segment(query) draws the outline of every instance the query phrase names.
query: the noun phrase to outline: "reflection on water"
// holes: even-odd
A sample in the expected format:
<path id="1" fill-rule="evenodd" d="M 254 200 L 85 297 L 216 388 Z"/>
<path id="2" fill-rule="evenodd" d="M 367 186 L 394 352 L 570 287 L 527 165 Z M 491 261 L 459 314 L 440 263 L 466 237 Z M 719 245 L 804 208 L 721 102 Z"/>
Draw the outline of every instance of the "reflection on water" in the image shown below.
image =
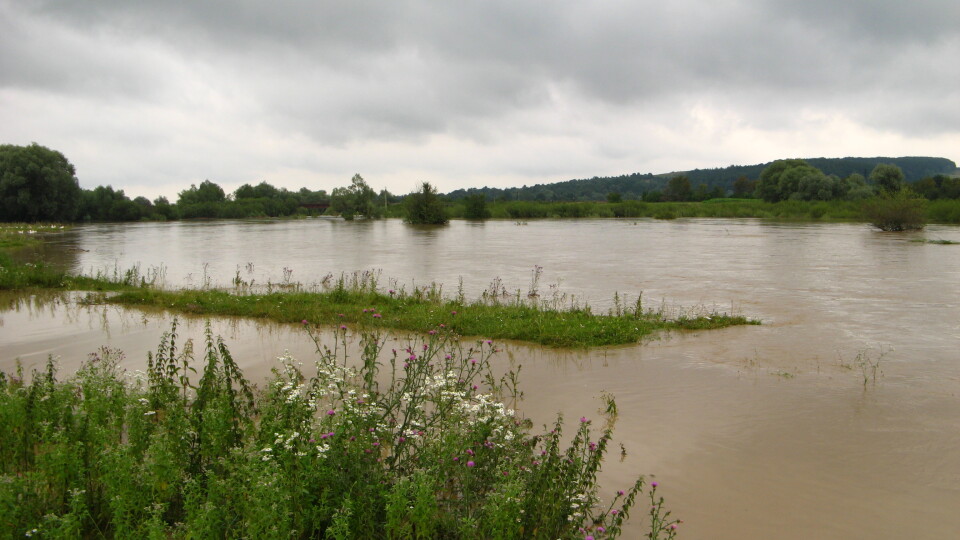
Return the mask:
<path id="1" fill-rule="evenodd" d="M 602 390 L 615 394 L 620 412 L 613 449 L 623 442 L 627 457 L 612 456 L 602 473 L 606 484 L 616 486 L 639 473 L 655 473 L 688 538 L 947 538 L 960 528 L 960 344 L 960 248 L 909 242 L 912 236 L 876 233 L 859 224 L 773 224 L 750 220 L 533 221 L 523 228 L 507 222 L 454 223 L 444 228 L 414 228 L 392 220 L 372 223 L 310 220 L 290 222 L 213 222 L 79 227 L 44 249 L 49 258 L 67 249 L 66 265 L 83 270 L 165 266 L 167 286 L 228 285 L 238 272 L 247 280 L 282 282 L 286 267 L 294 280 L 311 283 L 330 273 L 378 268 L 407 287 L 438 281 L 453 295 L 461 275 L 468 297 L 477 295 L 498 275 L 508 288 L 526 291 L 534 264 L 545 267 L 540 289 L 549 294 L 551 283 L 602 310 L 618 290 L 632 300 L 640 290 L 648 307 L 663 300 L 671 308 L 688 309 L 701 304 L 736 309 L 765 321 L 763 326 L 669 335 L 642 345 L 583 351 L 558 351 L 507 343 L 499 362 L 522 366 L 523 412 L 538 424 L 550 423 L 559 410 L 572 419 L 599 409 Z M 49 354 L 60 355 L 66 372 L 74 369 L 86 354 L 105 344 L 127 351 L 127 367 L 135 370 L 169 327 L 170 316 L 104 306 L 81 306 L 62 297 L 3 300 L 0 368 L 10 370 L 18 356 L 26 366 L 42 366 Z M 289 348 L 296 357 L 309 358 L 314 346 L 297 327 L 218 318 L 212 324 L 253 379 L 267 376 L 273 358 Z M 932 227 L 926 237 L 960 240 L 960 228 Z M 181 334 L 202 338 L 204 321 L 186 319 Z M 878 365 L 878 378 L 865 384 L 859 358 Z"/>

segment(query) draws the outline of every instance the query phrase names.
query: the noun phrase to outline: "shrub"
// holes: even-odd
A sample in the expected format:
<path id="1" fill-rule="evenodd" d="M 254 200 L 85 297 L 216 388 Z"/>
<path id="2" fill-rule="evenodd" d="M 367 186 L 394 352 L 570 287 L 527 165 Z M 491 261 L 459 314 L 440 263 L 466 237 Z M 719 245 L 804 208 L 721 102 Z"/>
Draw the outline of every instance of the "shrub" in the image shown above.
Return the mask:
<path id="1" fill-rule="evenodd" d="M 105 349 L 90 358 L 75 376 L 60 381 L 53 362 L 26 382 L 22 374 L 0 374 L 0 429 L 6 434 L 0 448 L 0 521 L 11 536 L 72 537 L 115 537 L 486 538 L 618 537 L 638 494 L 650 496 L 649 538 L 672 538 L 677 524 L 641 478 L 602 505 L 595 478 L 611 437 L 609 428 L 595 434 L 590 420 L 581 418 L 571 440 L 562 435 L 563 422 L 558 418 L 552 430 L 538 435 L 506 404 L 519 396 L 514 373 L 496 377 L 489 364 L 495 347 L 489 340 L 468 348 L 441 327 L 424 340 L 412 339 L 404 350 L 383 351 L 384 341 L 374 334 L 361 337 L 359 360 L 347 361 L 345 328 L 336 331 L 332 348 L 320 342 L 313 327 L 304 324 L 317 346 L 318 355 L 310 377 L 295 359 L 283 356 L 264 390 L 255 395 L 222 341 L 207 333 L 203 367 L 197 380 L 191 342 L 178 347 L 175 322 L 141 377 L 131 377 L 119 369 L 120 353 Z"/>
<path id="2" fill-rule="evenodd" d="M 926 217 L 926 200 L 918 198 L 908 189 L 903 189 L 895 193 L 886 192 L 880 196 L 866 201 L 863 206 L 863 213 L 873 226 L 885 231 L 899 231 L 924 229 Z"/>

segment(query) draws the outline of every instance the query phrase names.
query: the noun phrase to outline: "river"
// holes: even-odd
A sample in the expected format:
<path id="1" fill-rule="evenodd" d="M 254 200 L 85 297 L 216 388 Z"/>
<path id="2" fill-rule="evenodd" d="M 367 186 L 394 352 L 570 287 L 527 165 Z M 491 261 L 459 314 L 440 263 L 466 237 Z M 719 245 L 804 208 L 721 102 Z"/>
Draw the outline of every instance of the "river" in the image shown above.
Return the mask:
<path id="1" fill-rule="evenodd" d="M 960 241 L 960 227 L 932 226 L 920 233 L 879 233 L 862 224 L 779 223 L 756 220 L 575 220 L 456 222 L 437 228 L 412 227 L 395 220 L 370 222 L 313 219 L 296 221 L 230 221 L 78 226 L 31 254 L 84 273 L 123 271 L 135 265 L 167 287 L 229 286 L 237 279 L 262 286 L 295 281 L 314 288 L 344 272 L 375 271 L 384 289 L 442 284 L 444 294 L 475 298 L 494 283 L 523 296 L 535 288 L 543 300 L 563 305 L 588 304 L 597 312 L 614 307 L 614 295 L 631 305 L 642 291 L 644 305 L 674 313 L 707 309 L 738 312 L 763 321 L 763 325 L 664 335 L 641 344 L 584 351 L 560 351 L 514 343 L 503 344 L 502 364 L 522 364 L 523 413 L 539 424 L 551 422 L 558 411 L 570 418 L 597 415 L 600 392 L 614 393 L 620 410 L 613 448 L 626 447 L 626 458 L 612 452 L 601 477 L 614 490 L 639 474 L 654 474 L 670 509 L 683 520 L 681 538 L 949 538 L 960 532 L 960 313 L 960 246 L 916 242 L 921 238 Z M 3 302 L 0 369 L 11 370 L 17 357 L 27 366 L 40 366 L 49 354 L 59 355 L 65 372 L 102 344 L 125 349 L 129 368 L 138 368 L 169 323 L 169 316 L 105 306 L 82 306 L 60 300 L 9 298 Z M 310 346 L 293 327 L 218 318 L 213 324 L 253 376 L 263 376 L 284 348 L 305 356 Z M 203 321 L 187 321 L 187 334 L 202 335 Z M 644 513 L 639 507 L 632 516 L 639 525 Z"/>

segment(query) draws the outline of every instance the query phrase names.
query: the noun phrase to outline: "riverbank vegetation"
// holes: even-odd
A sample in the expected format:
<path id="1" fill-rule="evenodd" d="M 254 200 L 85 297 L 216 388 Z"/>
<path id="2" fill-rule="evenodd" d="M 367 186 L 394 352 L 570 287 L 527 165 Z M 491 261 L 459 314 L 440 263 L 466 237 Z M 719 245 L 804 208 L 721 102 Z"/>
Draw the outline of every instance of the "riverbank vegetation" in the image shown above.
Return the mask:
<path id="1" fill-rule="evenodd" d="M 904 187 L 928 202 L 923 219 L 940 223 L 960 223 L 960 180 L 954 162 L 941 158 L 864 158 L 781 160 L 762 165 L 691 171 L 666 175 L 639 174 L 563 182 L 522 188 L 475 188 L 455 190 L 445 195 L 422 188 L 403 196 L 375 190 L 357 173 L 347 185 L 328 191 L 303 188 L 294 192 L 262 181 L 256 185 L 244 184 L 230 194 L 210 179 L 179 192 L 175 202 L 161 196 L 152 201 L 142 197 L 129 198 L 124 192 L 105 185 L 89 190 L 80 188 L 72 165 L 59 153 L 35 144 L 25 147 L 6 145 L 0 146 L 0 221 L 33 221 L 55 220 L 64 222 L 199 219 L 280 218 L 331 215 L 348 219 L 402 218 L 411 223 L 443 223 L 445 218 L 481 219 L 492 218 L 511 219 L 607 217 L 652 217 L 666 219 L 685 217 L 748 217 L 782 219 L 872 221 L 863 202 Z M 419 201 L 426 198 L 432 202 L 428 216 Z"/>
<path id="2" fill-rule="evenodd" d="M 616 306 L 606 313 L 594 313 L 588 305 L 563 305 L 558 301 L 543 302 L 534 294 L 492 289 L 473 302 L 459 294 L 457 298 L 443 298 L 438 287 L 418 288 L 411 291 L 378 288 L 373 272 L 343 276 L 327 290 L 308 292 L 296 283 L 267 284 L 257 292 L 242 285 L 234 290 L 201 289 L 161 290 L 155 287 L 159 275 L 136 268 L 91 276 L 75 276 L 41 263 L 16 263 L 9 255 L 0 253 L 0 290 L 37 288 L 91 291 L 86 301 L 163 309 L 198 315 L 242 316 L 287 323 L 309 320 L 334 326 L 349 325 L 354 328 L 407 330 L 427 334 L 443 329 L 466 336 L 517 340 L 557 347 L 587 347 L 635 343 L 657 331 L 672 330 L 701 330 L 760 323 L 740 315 L 702 309 L 670 315 L 663 309 L 645 309 L 639 297 L 629 308 L 617 297 Z"/>
<path id="3" fill-rule="evenodd" d="M 176 325 L 164 336 L 145 373 L 128 373 L 119 368 L 122 353 L 104 348 L 89 359 L 76 374 L 62 379 L 52 359 L 42 373 L 0 373 L 0 429 L 5 435 L 0 446 L 0 522 L 11 537 L 105 538 L 617 538 L 636 503 L 647 509 L 642 518 L 650 538 L 673 538 L 679 521 L 671 518 L 653 483 L 641 478 L 602 498 L 596 476 L 610 444 L 615 413 L 597 430 L 589 418 L 581 417 L 571 437 L 563 435 L 563 418 L 538 432 L 513 409 L 519 393 L 516 373 L 494 374 L 489 361 L 496 348 L 488 340 L 469 348 L 445 330 L 387 353 L 377 333 L 359 337 L 360 358 L 348 359 L 346 344 L 356 337 L 341 328 L 330 343 L 321 343 L 311 322 L 302 324 L 317 344 L 317 357 L 310 370 L 289 355 L 281 358 L 262 390 L 247 381 L 224 343 L 208 333 L 196 359 L 192 342 L 179 343 Z"/>

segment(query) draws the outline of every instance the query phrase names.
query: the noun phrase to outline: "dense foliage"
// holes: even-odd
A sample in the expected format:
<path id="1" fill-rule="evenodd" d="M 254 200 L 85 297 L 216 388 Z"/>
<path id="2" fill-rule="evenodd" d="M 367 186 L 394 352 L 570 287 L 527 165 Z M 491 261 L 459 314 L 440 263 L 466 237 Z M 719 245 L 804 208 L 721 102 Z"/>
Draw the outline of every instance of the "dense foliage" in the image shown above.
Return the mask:
<path id="1" fill-rule="evenodd" d="M 423 182 L 419 191 L 414 192 L 409 194 L 405 197 L 404 202 L 406 212 L 405 221 L 412 224 L 425 224 L 429 225 L 444 224 L 448 222 L 448 219 L 444 203 L 439 197 L 434 187 L 427 182 Z"/>
<path id="2" fill-rule="evenodd" d="M 652 482 L 648 490 L 643 478 L 601 501 L 596 476 L 609 445 L 615 405 L 608 401 L 608 424 L 596 433 L 590 420 L 581 417 L 571 439 L 562 435 L 563 421 L 537 434 L 508 404 L 519 396 L 514 373 L 500 377 L 490 369 L 491 341 L 467 348 L 441 327 L 427 340 L 412 339 L 404 350 L 383 351 L 384 341 L 374 334 L 360 337 L 358 361 L 347 359 L 348 331 L 337 329 L 331 343 L 321 343 L 312 326 L 302 321 L 317 344 L 317 358 L 309 373 L 292 357 L 282 356 L 262 391 L 257 391 L 245 378 L 225 345 L 207 332 L 201 363 L 197 366 L 191 343 L 178 344 L 175 324 L 149 359 L 146 373 L 129 374 L 119 368 L 120 352 L 104 349 L 93 355 L 75 375 L 61 380 L 52 360 L 44 372 L 0 374 L 0 429 L 5 434 L 0 445 L 0 523 L 11 537 L 74 538 L 557 538 L 617 538 L 638 496 L 644 497 L 649 538 L 673 538 L 678 522 L 670 518 Z"/>
<path id="3" fill-rule="evenodd" d="M 0 145 L 0 222 L 26 222 L 49 221 L 68 222 L 74 220 L 81 203 L 81 190 L 72 164 L 61 153 L 34 143 L 28 146 Z"/>
<path id="4" fill-rule="evenodd" d="M 703 185 L 704 192 L 711 193 L 718 188 L 723 194 L 733 192 L 739 197 L 752 193 L 752 189 L 737 188 L 735 184 L 741 178 L 748 182 L 758 180 L 761 174 L 771 163 L 710 169 L 702 169 L 659 175 L 637 173 L 614 177 L 597 177 L 514 188 L 485 188 L 458 189 L 447 194 L 451 199 L 457 200 L 474 193 L 483 193 L 490 201 L 603 201 L 608 193 L 619 193 L 624 200 L 641 199 L 657 203 L 659 198 L 644 197 L 651 192 L 663 193 L 671 179 L 677 176 L 686 176 L 694 190 Z M 815 158 L 803 160 L 827 176 L 833 176 L 844 179 L 856 174 L 865 179 L 878 164 L 885 163 L 895 165 L 903 171 L 905 182 L 912 183 L 932 176 L 956 174 L 957 165 L 949 159 L 930 157 L 891 157 L 859 158 L 849 157 L 845 158 Z M 698 198 L 694 195 L 691 200 L 704 200 L 718 195 Z"/>

